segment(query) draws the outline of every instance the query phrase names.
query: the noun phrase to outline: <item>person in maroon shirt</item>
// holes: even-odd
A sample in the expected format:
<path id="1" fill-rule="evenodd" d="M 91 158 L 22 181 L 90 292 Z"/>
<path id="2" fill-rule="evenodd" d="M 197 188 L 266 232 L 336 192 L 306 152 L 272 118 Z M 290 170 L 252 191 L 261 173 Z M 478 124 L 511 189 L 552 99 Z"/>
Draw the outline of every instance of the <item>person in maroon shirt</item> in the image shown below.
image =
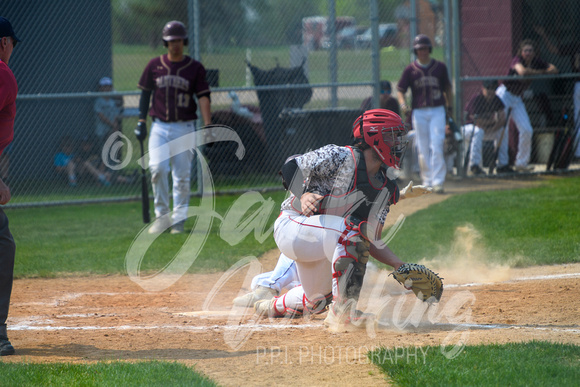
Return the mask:
<path id="1" fill-rule="evenodd" d="M 416 133 L 415 139 L 419 154 L 421 174 L 423 185 L 432 186 L 435 193 L 443 193 L 443 185 L 447 171 L 444 152 L 444 146 L 446 131 L 446 108 L 451 111 L 451 85 L 446 64 L 431 58 L 432 45 L 430 39 L 425 35 L 419 34 L 414 41 L 414 49 L 417 59 L 405 68 L 397 85 L 398 98 L 401 109 L 407 114 L 412 110 L 412 125 Z M 410 87 L 412 98 L 412 109 L 406 105 L 405 94 Z"/>
<path id="2" fill-rule="evenodd" d="M 518 149 L 515 164 L 515 170 L 524 172 L 533 170 L 533 167 L 528 165 L 531 154 L 533 129 L 523 101 L 521 97 L 523 93 L 531 84 L 532 80 L 506 80 L 498 88 L 496 92 L 497 96 L 501 99 L 505 106 L 506 110 L 511 108 L 510 117 L 505 118 L 513 120 L 519 132 Z M 535 55 L 535 46 L 532 40 L 527 39 L 522 41 L 517 55 L 513 58 L 508 71 L 508 75 L 520 75 L 518 76 L 545 74 L 554 74 L 558 72 L 557 68 L 552 64 L 546 62 Z M 508 172 L 513 172 L 507 163 L 506 165 L 498 165 L 497 173 Z M 504 160 L 508 160 L 507 156 L 502 153 L 507 152 L 507 147 L 501 147 L 500 152 L 499 159 Z M 507 134 L 503 135 L 507 140 Z M 506 126 L 506 132 L 509 126 Z"/>
<path id="3" fill-rule="evenodd" d="M 482 161 L 482 156 L 483 140 L 489 140 L 494 141 L 497 145 L 502 146 L 507 148 L 507 141 L 503 141 L 499 144 L 501 133 L 505 125 L 505 111 L 503 103 L 495 93 L 498 86 L 497 80 L 487 80 L 482 83 L 481 92 L 471 98 L 466 106 L 465 110 L 467 117 L 466 123 L 463 127 L 464 139 L 470 147 L 469 158 L 469 164 L 471 172 L 475 175 L 486 174 L 481 167 Z M 499 160 L 497 165 L 503 165 L 507 164 L 507 160 Z M 501 154 L 507 155 L 507 152 Z"/>
<path id="4" fill-rule="evenodd" d="M 191 174 L 193 151 L 181 152 L 177 150 L 186 140 L 188 149 L 194 150 L 196 146 L 195 136 L 190 135 L 196 131 L 195 122 L 197 118 L 197 99 L 205 126 L 211 125 L 210 92 L 205 69 L 201 63 L 184 54 L 184 46 L 188 44 L 187 31 L 184 24 L 178 21 L 171 21 L 166 24 L 163 30 L 163 41 L 168 50 L 167 54 L 152 59 L 147 65 L 137 85 L 142 91 L 139 107 L 139 121 L 135 133 L 140 142 L 147 138 L 146 121 L 148 111 L 153 120 L 149 142 L 149 162 L 154 198 L 156 221 L 149 229 L 149 233 L 156 234 L 166 231 L 171 225 L 171 233 L 183 233 L 190 196 Z M 171 170 L 173 181 L 173 211 L 170 216 L 168 175 Z M 149 112 L 152 93 L 153 98 Z"/>
<path id="5" fill-rule="evenodd" d="M 0 17 L 0 155 L 13 139 L 14 131 L 14 123 L 16 112 L 16 97 L 18 90 L 16 79 L 8 66 L 8 63 L 14 48 L 20 40 L 16 37 L 11 24 L 7 19 Z M 7 336 L 6 322 L 8 314 L 13 282 L 13 274 L 15 255 L 15 243 L 9 228 L 8 218 L 0 207 L 0 356 L 15 354 L 15 350 Z M 7 204 L 11 198 L 10 189 L 0 177 L 0 205 Z"/>
<path id="6" fill-rule="evenodd" d="M 392 96 L 392 90 L 391 83 L 385 80 L 380 82 L 380 86 L 381 90 L 379 103 L 381 109 L 386 109 L 394 112 L 398 115 L 400 115 L 400 109 L 398 101 Z M 372 102 L 373 104 L 373 97 L 371 96 L 365 99 L 361 104 L 361 110 L 365 111 L 373 109 Z"/>

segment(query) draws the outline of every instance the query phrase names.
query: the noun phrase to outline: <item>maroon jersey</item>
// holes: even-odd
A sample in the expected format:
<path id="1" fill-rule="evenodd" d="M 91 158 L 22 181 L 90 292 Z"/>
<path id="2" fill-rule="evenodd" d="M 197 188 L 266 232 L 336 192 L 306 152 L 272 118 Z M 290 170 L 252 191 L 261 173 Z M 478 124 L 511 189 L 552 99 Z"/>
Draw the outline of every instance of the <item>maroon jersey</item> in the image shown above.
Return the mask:
<path id="1" fill-rule="evenodd" d="M 532 69 L 540 70 L 544 70 L 548 68 L 549 64 L 538 57 L 534 57 L 531 62 L 527 67 L 523 63 L 523 58 L 520 56 L 515 56 L 512 60 L 509 70 L 507 75 L 511 76 L 514 75 L 518 75 L 517 71 L 514 68 L 516 64 L 520 63 L 526 67 Z M 505 80 L 503 83 L 509 92 L 514 95 L 520 95 L 529 87 L 533 80 Z"/>
<path id="2" fill-rule="evenodd" d="M 490 116 L 496 112 L 502 111 L 506 108 L 503 103 L 499 97 L 494 94 L 492 98 L 488 100 L 483 94 L 478 94 L 471 99 L 468 103 L 466 107 L 467 117 L 466 124 L 473 123 L 475 116 L 481 116 L 483 117 Z"/>
<path id="3" fill-rule="evenodd" d="M 138 84 L 139 88 L 145 90 L 153 90 L 152 104 L 149 115 L 164 122 L 191 121 L 197 118 L 195 97 L 210 96 L 209 86 L 206 80 L 206 71 L 201 63 L 188 56 L 179 62 L 171 62 L 166 54 L 150 60 L 144 71 Z"/>
<path id="4" fill-rule="evenodd" d="M 18 90 L 16 79 L 8 66 L 4 62 L 0 61 L 0 156 L 4 149 L 9 145 L 13 138 L 14 132 L 14 123 L 16 112 L 16 97 Z"/>
<path id="5" fill-rule="evenodd" d="M 435 107 L 445 105 L 445 99 L 443 92 L 450 88 L 450 82 L 446 65 L 439 61 L 433 59 L 428 66 L 423 67 L 416 60 L 405 68 L 397 85 L 398 90 L 404 93 L 410 88 L 412 93 L 412 108 Z"/>

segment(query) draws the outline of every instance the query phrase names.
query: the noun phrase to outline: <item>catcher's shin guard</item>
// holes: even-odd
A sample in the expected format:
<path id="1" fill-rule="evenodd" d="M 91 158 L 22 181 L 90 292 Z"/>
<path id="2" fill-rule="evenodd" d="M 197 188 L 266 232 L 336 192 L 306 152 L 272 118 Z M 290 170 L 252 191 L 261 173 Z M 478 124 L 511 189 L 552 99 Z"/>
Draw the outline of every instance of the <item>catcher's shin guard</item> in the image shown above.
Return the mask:
<path id="1" fill-rule="evenodd" d="M 270 300 L 260 300 L 255 303 L 255 311 L 257 315 L 278 318 L 278 317 L 291 318 L 296 318 L 312 314 L 318 314 L 326 311 L 326 307 L 332 303 L 332 293 L 310 300 L 303 294 L 300 301 L 296 302 L 291 299 L 287 300 L 288 292 L 282 296 L 274 298 Z"/>
<path id="2" fill-rule="evenodd" d="M 332 292 L 322 297 L 318 298 L 311 302 L 305 303 L 306 309 L 310 314 L 318 314 L 322 313 L 326 311 L 328 306 L 332 303 L 333 296 Z"/>
<path id="3" fill-rule="evenodd" d="M 338 283 L 338 297 L 339 301 L 345 301 L 348 299 L 358 301 L 362 287 L 367 264 L 369 259 L 370 243 L 366 233 L 367 222 L 361 221 L 351 216 L 345 219 L 347 227 L 338 242 L 344 246 L 345 255 L 338 258 L 334 263 L 334 269 L 333 278 L 337 279 Z"/>

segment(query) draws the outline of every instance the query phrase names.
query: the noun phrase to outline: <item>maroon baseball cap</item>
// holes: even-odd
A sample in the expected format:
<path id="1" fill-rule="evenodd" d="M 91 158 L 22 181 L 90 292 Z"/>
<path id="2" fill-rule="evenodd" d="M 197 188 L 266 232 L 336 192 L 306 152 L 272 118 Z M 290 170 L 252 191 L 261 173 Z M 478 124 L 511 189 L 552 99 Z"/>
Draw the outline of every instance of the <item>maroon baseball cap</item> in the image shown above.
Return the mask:
<path id="1" fill-rule="evenodd" d="M 0 37 L 11 37 L 13 38 L 15 42 L 21 42 L 21 40 L 17 38 L 12 27 L 11 23 L 5 18 L 0 16 Z"/>

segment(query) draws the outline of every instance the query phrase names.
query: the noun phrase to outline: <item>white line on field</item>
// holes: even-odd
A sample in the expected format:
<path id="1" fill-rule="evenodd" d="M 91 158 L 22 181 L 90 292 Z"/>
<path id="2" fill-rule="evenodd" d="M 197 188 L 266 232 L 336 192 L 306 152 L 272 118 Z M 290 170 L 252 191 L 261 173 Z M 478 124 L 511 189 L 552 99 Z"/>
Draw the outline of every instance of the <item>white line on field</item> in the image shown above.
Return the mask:
<path id="1" fill-rule="evenodd" d="M 580 278 L 580 273 L 567 273 L 565 274 L 539 275 L 537 276 L 519 277 L 501 282 L 474 283 L 456 284 L 445 284 L 445 288 L 467 287 L 482 286 L 487 285 L 524 281 L 547 280 L 574 278 Z M 149 296 L 149 294 L 141 292 L 88 292 L 84 293 L 69 293 L 55 299 L 51 302 L 29 302 L 13 303 L 13 305 L 25 306 L 36 305 L 53 305 L 74 299 L 89 295 L 104 296 L 108 296 L 145 295 Z M 197 294 L 201 292 L 157 292 L 156 294 L 186 295 Z M 197 313 L 201 314 L 205 314 L 205 311 L 189 312 L 191 316 Z M 186 313 L 181 314 L 186 315 Z"/>
<path id="2" fill-rule="evenodd" d="M 580 273 L 569 273 L 565 274 L 541 275 L 536 276 L 520 277 L 514 278 L 506 281 L 500 282 L 477 283 L 455 284 L 444 284 L 445 288 L 468 287 L 482 286 L 486 285 L 506 283 L 519 282 L 526 281 L 549 280 L 561 279 L 576 278 L 580 278 Z"/>
<path id="3" fill-rule="evenodd" d="M 33 331 L 55 331 L 78 330 L 84 331 L 99 330 L 178 330 L 194 332 L 200 332 L 210 330 L 221 330 L 225 331 L 246 329 L 257 330 L 286 329 L 298 329 L 321 328 L 323 324 L 307 324 L 291 325 L 283 323 L 279 324 L 255 324 L 233 325 L 187 326 L 166 325 L 162 326 L 78 326 L 74 327 L 46 325 L 39 324 L 52 324 L 53 320 L 43 318 L 39 316 L 24 318 L 18 323 L 10 324 L 10 330 Z M 447 326 L 451 329 L 517 329 L 546 330 L 557 332 L 580 333 L 580 328 L 570 327 L 564 328 L 544 326 L 538 327 L 519 325 L 493 324 L 432 324 L 436 326 Z M 93 292 L 89 293 L 70 293 L 59 298 L 50 303 L 35 302 L 29 303 L 15 303 L 15 305 L 57 305 L 70 300 L 78 298 L 84 295 L 96 295 L 113 296 L 133 294 L 141 295 L 144 293 L 134 292 Z M 526 281 L 551 280 L 573 278 L 580 278 L 580 273 L 568 273 L 566 274 L 542 275 L 514 278 L 503 283 Z M 174 313 L 175 315 L 192 316 L 226 317 L 231 315 L 231 311 L 194 311 L 182 313 Z M 467 284 L 445 284 L 446 288 L 482 286 L 499 283 L 469 283 Z M 93 313 L 79 314 L 57 315 L 56 318 L 79 317 L 96 317 Z M 98 316 L 114 316 L 109 314 Z"/>
<path id="4" fill-rule="evenodd" d="M 258 331 L 274 329 L 296 329 L 321 328 L 323 325 L 311 324 L 302 324 L 298 325 L 278 324 L 274 325 L 266 324 L 223 325 L 201 326 L 177 326 L 173 325 L 155 326 L 127 326 L 129 325 L 104 327 L 102 326 L 78 326 L 74 327 L 60 326 L 37 326 L 16 324 L 10 326 L 9 331 L 56 331 L 79 330 L 83 331 L 102 330 L 122 330 L 126 331 L 131 330 L 176 330 L 198 332 L 205 332 L 209 330 L 222 330 L 226 331 L 233 330 L 242 330 L 246 329 L 251 330 Z"/>
<path id="5" fill-rule="evenodd" d="M 299 325 L 279 324 L 254 324 L 232 325 L 190 326 L 178 326 L 174 325 L 154 326 L 127 326 L 129 325 L 104 327 L 100 326 L 78 326 L 74 327 L 60 326 L 42 326 L 22 325 L 18 324 L 10 326 L 10 331 L 95 331 L 116 330 L 127 331 L 150 330 L 172 330 L 194 332 L 207 332 L 208 330 L 229 331 L 239 331 L 246 330 L 259 331 L 291 329 L 310 329 L 323 328 L 323 324 L 303 324 Z M 580 327 L 559 327 L 518 325 L 502 324 L 482 324 L 466 323 L 464 324 L 432 324 L 433 327 L 444 328 L 452 330 L 486 329 L 490 330 L 497 329 L 516 329 L 540 331 L 561 332 L 580 334 Z M 420 328 L 428 328 L 432 325 L 425 325 Z M 408 331 L 404 329 L 400 331 Z"/>
<path id="6" fill-rule="evenodd" d="M 526 277 L 521 277 L 513 279 L 513 281 L 520 281 L 539 280 L 547 280 L 556 279 L 569 278 L 573 278 L 580 277 L 580 273 L 568 273 L 566 274 L 561 274 L 545 275 Z"/>
<path id="7" fill-rule="evenodd" d="M 580 333 L 580 327 L 561 327 L 539 326 L 518 325 L 502 324 L 484 324 L 467 323 L 463 324 L 432 324 L 436 326 L 449 327 L 452 329 L 459 329 L 463 328 L 468 329 L 526 329 L 559 332 Z"/>

